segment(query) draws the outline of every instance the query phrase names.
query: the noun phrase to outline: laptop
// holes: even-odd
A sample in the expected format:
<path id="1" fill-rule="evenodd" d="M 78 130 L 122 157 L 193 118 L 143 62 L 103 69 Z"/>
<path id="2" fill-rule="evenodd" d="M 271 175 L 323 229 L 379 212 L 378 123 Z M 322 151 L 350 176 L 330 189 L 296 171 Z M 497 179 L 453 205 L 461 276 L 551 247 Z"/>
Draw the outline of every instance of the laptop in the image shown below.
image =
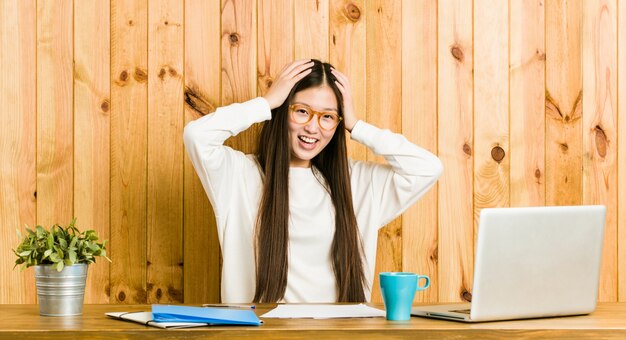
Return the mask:
<path id="1" fill-rule="evenodd" d="M 557 207 L 487 208 L 480 212 L 474 271 L 472 302 L 463 304 L 418 306 L 412 307 L 412 315 L 467 322 L 476 322 L 589 314 L 595 310 L 598 292 L 606 210 L 606 206 L 561 206 Z"/>

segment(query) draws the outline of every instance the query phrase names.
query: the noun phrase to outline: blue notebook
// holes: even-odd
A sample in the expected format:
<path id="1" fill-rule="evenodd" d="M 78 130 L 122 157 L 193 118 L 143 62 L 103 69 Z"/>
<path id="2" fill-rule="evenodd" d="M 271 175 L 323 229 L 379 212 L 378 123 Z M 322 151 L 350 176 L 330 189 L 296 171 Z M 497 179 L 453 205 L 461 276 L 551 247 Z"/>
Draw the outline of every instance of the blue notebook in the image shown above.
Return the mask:
<path id="1" fill-rule="evenodd" d="M 194 307 L 174 305 L 152 305 L 152 313 L 154 321 L 159 322 L 188 322 L 207 323 L 215 325 L 261 325 L 262 322 L 252 310 L 248 310 L 221 308 L 199 307 Z"/>

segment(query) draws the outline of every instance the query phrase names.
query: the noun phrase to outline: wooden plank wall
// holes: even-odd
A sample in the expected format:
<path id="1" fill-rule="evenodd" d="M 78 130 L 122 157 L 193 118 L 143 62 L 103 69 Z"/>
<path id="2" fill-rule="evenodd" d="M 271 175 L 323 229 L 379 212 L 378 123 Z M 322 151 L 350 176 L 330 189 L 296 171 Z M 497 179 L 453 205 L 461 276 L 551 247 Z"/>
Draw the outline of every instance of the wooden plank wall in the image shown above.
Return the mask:
<path id="1" fill-rule="evenodd" d="M 93 226 L 103 239 L 110 239 L 110 153 L 110 111 L 111 107 L 110 94 L 110 51 L 109 47 L 110 35 L 110 7 L 108 2 L 88 0 L 74 2 L 74 26 L 82 29 L 74 32 L 74 144 L 74 215 L 82 225 Z M 89 291 L 89 298 L 95 303 L 109 303 L 109 263 L 105 261 L 95 266 L 91 266 L 88 286 L 93 288 Z"/>
<path id="2" fill-rule="evenodd" d="M 296 58 L 317 58 L 330 62 L 350 77 L 356 109 L 362 119 L 405 135 L 408 139 L 440 155 L 446 170 L 438 185 L 403 215 L 381 230 L 376 271 L 402 270 L 431 275 L 432 287 L 416 296 L 416 301 L 460 301 L 470 299 L 477 217 L 482 208 L 507 206 L 601 204 L 608 206 L 606 235 L 599 301 L 626 301 L 626 223 L 626 138 L 619 138 L 626 125 L 619 117 L 626 73 L 617 66 L 626 61 L 626 6 L 618 6 L 618 0 L 284 0 L 79 0 L 8 0 L 0 2 L 0 158 L 0 262 L 0 303 L 32 303 L 36 301 L 32 273 L 12 269 L 11 249 L 19 242 L 14 230 L 24 225 L 66 223 L 75 215 L 81 227 L 97 229 L 108 242 L 113 264 L 100 261 L 90 269 L 86 301 L 90 303 L 195 303 L 219 301 L 221 260 L 212 210 L 182 145 L 183 125 L 222 106 L 264 94 L 283 65 Z M 258 125 L 226 143 L 246 153 L 257 150 Z M 361 145 L 349 141 L 350 154 L 354 159 L 382 161 Z M 372 300 L 381 301 L 376 279 Z"/>
<path id="3" fill-rule="evenodd" d="M 0 235 L 0 248 L 4 254 L 0 268 L 0 301 L 4 303 L 33 303 L 37 300 L 34 288 L 34 276 L 30 273 L 21 273 L 17 270 L 12 270 L 14 258 L 9 251 L 17 246 L 19 239 L 14 230 L 24 224 L 34 225 L 37 217 L 36 206 L 37 193 L 36 176 L 36 120 L 36 73 L 33 69 L 36 65 L 37 32 L 36 21 L 37 14 L 36 1 L 8 1 L 0 2 L 0 75 L 0 125 L 2 133 L 0 140 Z"/>
<path id="4" fill-rule="evenodd" d="M 111 66 L 111 176 L 110 183 L 111 197 L 110 254 L 113 262 L 110 272 L 110 302 L 115 303 L 139 303 L 147 301 L 146 261 L 147 219 L 147 149 L 148 51 L 147 47 L 148 21 L 147 3 L 128 0 L 114 0 L 110 2 L 111 16 L 110 32 Z"/>

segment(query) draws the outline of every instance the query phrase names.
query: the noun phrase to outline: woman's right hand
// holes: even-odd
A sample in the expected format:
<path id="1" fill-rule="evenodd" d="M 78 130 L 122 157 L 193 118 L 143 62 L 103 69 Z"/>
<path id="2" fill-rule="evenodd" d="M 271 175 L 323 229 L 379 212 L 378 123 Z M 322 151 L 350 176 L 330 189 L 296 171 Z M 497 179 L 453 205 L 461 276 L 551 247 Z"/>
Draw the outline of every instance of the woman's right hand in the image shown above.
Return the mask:
<path id="1" fill-rule="evenodd" d="M 295 61 L 288 64 L 282 69 L 280 73 L 273 82 L 267 93 L 263 96 L 269 104 L 271 109 L 281 106 L 287 98 L 291 90 L 296 83 L 311 72 L 311 67 L 315 64 L 309 59 Z"/>

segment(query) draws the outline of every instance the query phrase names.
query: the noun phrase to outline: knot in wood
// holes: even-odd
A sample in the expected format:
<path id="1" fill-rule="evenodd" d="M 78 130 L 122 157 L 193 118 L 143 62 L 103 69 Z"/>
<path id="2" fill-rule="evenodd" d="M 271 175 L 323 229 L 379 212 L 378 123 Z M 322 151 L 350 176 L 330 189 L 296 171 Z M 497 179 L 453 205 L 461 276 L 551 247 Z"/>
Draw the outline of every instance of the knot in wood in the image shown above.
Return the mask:
<path id="1" fill-rule="evenodd" d="M 134 78 L 137 82 L 142 83 L 147 82 L 147 74 L 146 70 L 136 67 L 133 76 Z"/>
<path id="2" fill-rule="evenodd" d="M 123 302 L 124 300 L 125 302 L 126 296 L 126 295 L 122 290 L 118 295 L 118 300 Z"/>
<path id="3" fill-rule="evenodd" d="M 595 140 L 596 148 L 598 155 L 602 157 L 603 158 L 606 156 L 607 152 L 607 146 L 608 142 L 607 137 L 605 133 L 599 125 L 595 127 Z"/>
<path id="4" fill-rule="evenodd" d="M 430 260 L 436 263 L 438 262 L 438 247 L 435 247 L 431 253 L 430 256 Z"/>
<path id="5" fill-rule="evenodd" d="M 466 143 L 464 143 L 462 149 L 465 154 L 469 156 L 473 155 L 472 154 L 472 150 L 470 145 Z"/>
<path id="6" fill-rule="evenodd" d="M 101 104 L 101 110 L 104 112 L 108 112 L 110 108 L 110 104 L 109 100 L 104 100 Z"/>
<path id="7" fill-rule="evenodd" d="M 231 33 L 229 36 L 229 41 L 231 44 L 232 45 L 237 45 L 239 41 L 240 38 L 238 34 L 236 33 Z"/>
<path id="8" fill-rule="evenodd" d="M 464 289 L 461 294 L 461 295 L 462 300 L 469 302 L 473 301 L 472 300 L 472 294 L 468 291 L 465 289 Z"/>
<path id="9" fill-rule="evenodd" d="M 168 290 L 167 292 L 170 299 L 174 301 L 178 301 L 182 302 L 184 298 L 182 291 L 171 286 L 168 286 Z"/>
<path id="10" fill-rule="evenodd" d="M 499 146 L 495 146 L 497 147 L 492 148 L 491 153 L 492 158 L 498 163 L 499 163 L 503 160 L 505 156 L 505 151 Z"/>
<path id="11" fill-rule="evenodd" d="M 540 51 L 542 50 L 537 49 L 536 52 L 537 59 L 541 61 L 545 61 L 546 60 L 546 56 L 545 52 Z"/>
<path id="12" fill-rule="evenodd" d="M 119 79 L 120 77 L 120 80 L 124 82 L 128 80 L 128 72 L 125 70 L 123 70 L 120 74 Z"/>
<path id="13" fill-rule="evenodd" d="M 450 51 L 453 57 L 459 62 L 463 62 L 464 58 L 464 53 L 462 49 L 459 46 L 455 45 L 453 46 L 452 46 Z"/>
<path id="14" fill-rule="evenodd" d="M 345 7 L 345 9 L 346 15 L 349 20 L 353 22 L 357 22 L 360 18 L 361 15 L 361 11 L 359 7 L 352 3 L 348 3 Z"/>
<path id="15" fill-rule="evenodd" d="M 184 99 L 186 104 L 201 115 L 206 115 L 214 110 L 214 106 L 210 104 L 209 100 L 202 95 L 199 90 L 192 86 L 186 86 L 184 93 Z"/>

